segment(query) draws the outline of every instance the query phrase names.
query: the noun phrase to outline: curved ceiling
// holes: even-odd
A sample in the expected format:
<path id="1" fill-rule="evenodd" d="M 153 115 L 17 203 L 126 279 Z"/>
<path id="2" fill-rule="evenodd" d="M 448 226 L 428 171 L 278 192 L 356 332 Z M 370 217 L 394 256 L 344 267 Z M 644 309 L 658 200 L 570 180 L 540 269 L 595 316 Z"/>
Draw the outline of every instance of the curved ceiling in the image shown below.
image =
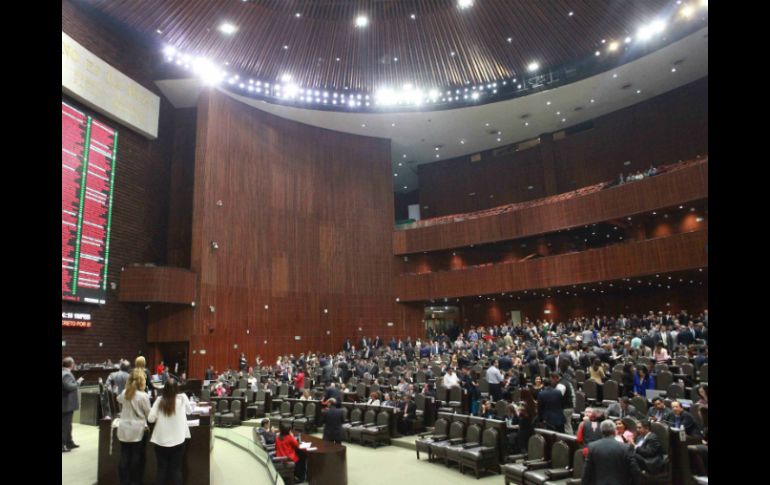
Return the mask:
<path id="1" fill-rule="evenodd" d="M 536 62 L 546 70 L 594 56 L 595 52 L 620 59 L 629 47 L 622 40 L 635 35 L 640 27 L 662 17 L 675 19 L 683 1 L 668 0 L 547 0 L 472 0 L 470 8 L 459 8 L 460 0 L 170 0 L 148 2 L 144 0 L 93 0 L 88 3 L 124 25 L 185 53 L 205 57 L 218 65 L 227 64 L 229 72 L 273 82 L 287 75 L 298 85 L 322 89 L 359 91 L 373 93 L 384 86 L 399 87 L 409 84 L 429 88 L 484 84 L 525 75 L 530 63 Z M 356 19 L 364 15 L 368 20 L 367 27 L 356 27 Z M 228 34 L 221 31 L 222 23 L 229 23 L 236 31 Z M 619 44 L 612 56 L 608 52 L 608 45 L 616 40 Z"/>
<path id="2" fill-rule="evenodd" d="M 258 109 L 292 120 L 337 131 L 391 139 L 394 174 L 394 189 L 399 192 L 411 191 L 417 187 L 417 165 L 470 154 L 536 137 L 543 133 L 555 132 L 632 105 L 694 81 L 708 75 L 708 31 L 706 27 L 651 54 L 611 70 L 571 84 L 523 97 L 478 106 L 439 111 L 396 113 L 343 113 L 298 108 L 270 103 L 222 91 L 235 98 Z M 176 107 L 194 106 L 203 87 L 198 79 L 156 81 L 156 84 Z"/>

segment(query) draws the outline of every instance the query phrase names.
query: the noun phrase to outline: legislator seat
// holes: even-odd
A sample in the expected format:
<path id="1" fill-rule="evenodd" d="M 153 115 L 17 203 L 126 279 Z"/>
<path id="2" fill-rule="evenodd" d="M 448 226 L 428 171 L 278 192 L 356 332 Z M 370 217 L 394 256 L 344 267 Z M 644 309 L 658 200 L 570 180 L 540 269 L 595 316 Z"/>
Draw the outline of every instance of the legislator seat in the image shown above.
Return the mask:
<path id="1" fill-rule="evenodd" d="M 521 463 L 515 463 L 505 464 L 501 466 L 505 479 L 505 485 L 512 483 L 519 485 L 524 485 L 524 473 L 532 467 L 541 466 L 548 466 L 545 459 L 546 453 L 546 440 L 541 434 L 533 434 L 530 438 L 528 444 L 526 457 Z"/>
<path id="2" fill-rule="evenodd" d="M 670 454 L 671 436 L 669 427 L 665 424 L 654 421 L 651 425 L 651 432 L 654 432 L 660 440 L 663 453 L 663 468 L 659 473 L 651 474 L 646 471 L 641 471 L 641 483 L 646 485 L 649 484 L 669 484 L 673 483 L 673 472 Z"/>
<path id="3" fill-rule="evenodd" d="M 463 472 L 466 467 L 473 469 L 478 480 L 482 471 L 489 471 L 495 473 L 498 471 L 502 439 L 499 430 L 495 427 L 488 427 L 483 431 L 481 445 L 482 446 L 466 448 L 460 451 L 460 471 Z"/>
<path id="4" fill-rule="evenodd" d="M 240 425 L 241 421 L 242 405 L 242 400 L 233 400 L 230 406 L 229 412 L 223 413 L 220 417 L 220 425 L 230 427 Z"/>
<path id="5" fill-rule="evenodd" d="M 444 413 L 440 413 L 438 418 L 435 423 L 433 431 L 420 434 L 418 439 L 415 440 L 417 459 L 419 460 L 421 451 L 429 455 L 429 461 L 433 461 L 430 454 L 430 444 L 435 441 L 441 441 L 448 439 L 449 423 L 452 414 Z"/>
<path id="6" fill-rule="evenodd" d="M 382 409 L 377 415 L 375 426 L 367 427 L 364 428 L 361 435 L 363 444 L 371 443 L 376 448 L 381 443 L 391 444 L 390 429 L 390 422 L 392 410 Z"/>
<path id="7" fill-rule="evenodd" d="M 448 439 L 440 441 L 434 441 L 429 444 L 429 460 L 431 461 L 436 458 L 440 459 L 446 463 L 446 448 L 452 445 L 460 444 L 464 442 L 466 424 L 459 420 L 453 420 L 449 428 L 449 434 Z"/>
<path id="8" fill-rule="evenodd" d="M 571 463 L 572 451 L 569 445 L 563 441 L 556 441 L 551 448 L 551 455 L 550 464 L 546 467 L 528 470 L 524 474 L 524 483 L 527 485 L 544 485 L 550 478 L 568 478 L 571 474 Z"/>

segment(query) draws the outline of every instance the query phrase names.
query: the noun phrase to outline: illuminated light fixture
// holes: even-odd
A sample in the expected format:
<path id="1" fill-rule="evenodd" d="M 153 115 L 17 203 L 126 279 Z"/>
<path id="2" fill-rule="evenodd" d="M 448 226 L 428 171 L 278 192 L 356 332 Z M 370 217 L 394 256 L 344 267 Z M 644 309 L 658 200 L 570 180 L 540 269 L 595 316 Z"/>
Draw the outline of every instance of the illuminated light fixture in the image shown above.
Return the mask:
<path id="1" fill-rule="evenodd" d="M 615 79 L 619 76 L 615 73 L 612 75 L 613 79 Z"/>
<path id="2" fill-rule="evenodd" d="M 176 50 L 173 46 L 166 46 L 163 51 L 166 56 L 169 57 L 174 57 L 177 51 Z"/>
<path id="3" fill-rule="evenodd" d="M 285 74 L 281 76 L 281 81 L 283 82 L 287 82 L 291 80 L 291 75 L 287 74 Z"/>
<path id="4" fill-rule="evenodd" d="M 369 18 L 363 15 L 359 15 L 355 20 L 355 26 L 359 28 L 363 28 L 367 26 L 369 22 Z"/>
<path id="5" fill-rule="evenodd" d="M 600 51 L 595 51 L 595 56 L 600 56 Z"/>
<path id="6" fill-rule="evenodd" d="M 701 7 L 706 8 L 707 10 L 708 6 L 708 0 L 701 0 L 700 3 Z"/>
<path id="7" fill-rule="evenodd" d="M 480 93 L 476 92 L 472 94 L 471 97 L 473 100 L 477 100 L 479 98 L 479 94 Z"/>
<path id="8" fill-rule="evenodd" d="M 571 11 L 568 13 L 568 17 L 569 15 L 570 17 L 574 15 L 574 13 L 575 12 Z"/>
<path id="9" fill-rule="evenodd" d="M 512 43 L 512 39 L 510 36 L 508 39 L 507 37 L 507 42 L 510 43 Z"/>
<path id="10" fill-rule="evenodd" d="M 641 94 L 641 90 L 637 90 L 636 93 L 637 94 Z"/>
<path id="11" fill-rule="evenodd" d="M 405 189 L 409 188 L 407 186 L 403 186 L 404 190 Z"/>
<path id="12" fill-rule="evenodd" d="M 615 41 L 614 41 L 609 44 L 608 49 L 609 52 L 616 52 L 619 47 L 619 43 Z"/>
<path id="13" fill-rule="evenodd" d="M 394 62 L 398 62 L 398 58 L 396 57 L 394 57 L 393 60 Z"/>
<path id="14" fill-rule="evenodd" d="M 222 81 L 225 75 L 224 71 L 223 71 L 218 68 L 210 61 L 200 57 L 193 60 L 193 72 L 198 75 L 205 84 L 210 85 L 215 85 Z"/>
<path id="15" fill-rule="evenodd" d="M 686 18 L 690 18 L 695 12 L 695 8 L 693 6 L 689 5 L 685 5 L 680 9 L 679 13 L 682 17 Z"/>
<path id="16" fill-rule="evenodd" d="M 529 123 L 527 122 L 523 123 L 526 125 L 524 126 L 529 126 Z"/>
<path id="17" fill-rule="evenodd" d="M 591 98 L 590 103 L 594 103 L 595 101 L 596 100 L 592 99 Z"/>
<path id="18" fill-rule="evenodd" d="M 464 140 L 460 140 L 461 145 L 462 144 L 465 144 L 465 141 Z"/>
<path id="19" fill-rule="evenodd" d="M 415 14 L 411 14 L 410 17 L 413 21 L 414 20 L 416 19 L 416 15 Z"/>
<path id="20" fill-rule="evenodd" d="M 283 94 L 284 97 L 294 98 L 297 94 L 299 89 L 297 85 L 292 83 L 292 84 L 287 85 L 284 87 Z"/>
<path id="21" fill-rule="evenodd" d="M 474 3 L 473 0 L 458 0 L 458 7 L 461 9 L 466 9 L 472 7 Z"/>
<path id="22" fill-rule="evenodd" d="M 295 17 L 298 18 L 299 18 L 301 17 L 301 13 L 297 12 L 296 14 L 295 12 Z"/>
<path id="23" fill-rule="evenodd" d="M 626 37 L 624 40 L 625 43 L 627 44 L 631 42 L 632 40 L 632 38 L 630 37 Z"/>
<path id="24" fill-rule="evenodd" d="M 539 70 L 540 66 L 539 63 L 535 62 L 531 62 L 527 67 L 528 71 L 530 72 L 534 72 L 538 70 Z"/>
<path id="25" fill-rule="evenodd" d="M 219 25 L 218 29 L 219 31 L 227 35 L 231 35 L 237 32 L 238 28 L 234 25 L 228 22 L 225 22 Z"/>
<path id="26" fill-rule="evenodd" d="M 675 73 L 677 70 L 674 66 L 671 70 L 672 73 Z"/>
<path id="27" fill-rule="evenodd" d="M 666 27 L 666 23 L 661 20 L 656 20 L 648 25 L 640 28 L 637 34 L 637 39 L 644 41 L 651 39 L 655 35 L 662 33 Z"/>

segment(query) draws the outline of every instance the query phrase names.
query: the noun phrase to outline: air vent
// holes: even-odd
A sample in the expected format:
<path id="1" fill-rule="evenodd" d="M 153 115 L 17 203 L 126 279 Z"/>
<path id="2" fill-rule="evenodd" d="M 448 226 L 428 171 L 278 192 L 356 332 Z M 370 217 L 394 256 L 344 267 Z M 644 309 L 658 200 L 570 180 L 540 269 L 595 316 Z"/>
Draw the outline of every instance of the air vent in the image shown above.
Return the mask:
<path id="1" fill-rule="evenodd" d="M 632 83 L 628 83 L 621 86 L 622 91 L 623 90 L 626 90 L 632 87 Z"/>
<path id="2" fill-rule="evenodd" d="M 684 63 L 685 61 L 685 59 L 678 59 L 680 60 L 676 60 L 673 64 L 674 66 L 678 66 Z"/>
<path id="3" fill-rule="evenodd" d="M 573 109 L 575 110 L 573 111 L 578 112 L 583 110 L 583 106 L 579 106 Z"/>
<path id="4" fill-rule="evenodd" d="M 487 130 L 487 133 L 491 135 L 498 135 L 499 131 L 500 130 L 494 129 L 489 129 L 491 130 Z"/>
<path id="5" fill-rule="evenodd" d="M 531 117 L 531 114 L 527 113 L 524 114 L 519 117 L 523 120 L 527 119 Z"/>

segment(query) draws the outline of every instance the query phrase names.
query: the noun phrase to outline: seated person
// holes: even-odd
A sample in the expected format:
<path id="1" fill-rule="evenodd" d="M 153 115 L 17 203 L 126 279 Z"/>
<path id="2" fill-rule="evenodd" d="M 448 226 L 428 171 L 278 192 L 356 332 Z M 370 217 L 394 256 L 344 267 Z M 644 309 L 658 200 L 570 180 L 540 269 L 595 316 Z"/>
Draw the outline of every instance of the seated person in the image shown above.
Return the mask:
<path id="1" fill-rule="evenodd" d="M 266 418 L 262 420 L 261 425 L 257 430 L 257 432 L 260 436 L 266 445 L 270 445 L 275 444 L 275 428 L 271 428 L 269 419 Z"/>
<path id="2" fill-rule="evenodd" d="M 366 404 L 369 405 L 379 406 L 380 405 L 380 401 L 378 397 L 378 392 L 375 391 L 370 393 L 370 397 Z"/>
<path id="3" fill-rule="evenodd" d="M 663 449 L 660 440 L 656 434 L 651 432 L 651 421 L 646 419 L 640 422 L 637 426 L 637 439 L 634 445 L 634 457 L 640 469 L 646 471 L 651 474 L 659 473 L 664 468 L 663 455 Z"/>
<path id="4" fill-rule="evenodd" d="M 309 389 L 304 389 L 302 395 L 299 399 L 302 400 L 312 400 L 313 398 Z"/>
<path id="5" fill-rule="evenodd" d="M 633 444 L 635 441 L 635 432 L 630 430 L 626 429 L 625 423 L 620 419 L 615 419 L 616 431 L 616 435 L 615 437 L 617 441 L 623 444 Z"/>
<path id="6" fill-rule="evenodd" d="M 306 455 L 303 451 L 299 449 L 299 444 L 291 433 L 290 425 L 280 424 L 280 433 L 275 439 L 275 451 L 276 457 L 287 457 L 295 463 L 295 482 L 300 483 L 305 480 L 305 469 Z"/>
<path id="7" fill-rule="evenodd" d="M 671 413 L 669 409 L 665 407 L 665 402 L 659 397 L 657 397 L 652 400 L 653 405 L 648 411 L 647 416 L 650 421 L 662 422 L 666 422 Z"/>
<path id="8" fill-rule="evenodd" d="M 410 393 L 403 396 L 403 402 L 399 403 L 397 413 L 402 415 L 401 419 L 399 422 L 399 433 L 403 435 L 407 435 L 411 434 L 414 427 L 414 422 L 416 419 L 416 404 L 412 401 Z"/>
<path id="9" fill-rule="evenodd" d="M 688 411 L 685 411 L 681 403 L 677 401 L 673 401 L 671 404 L 671 412 L 666 420 L 665 420 L 672 429 L 684 429 L 686 434 L 692 436 L 701 436 L 701 432 L 699 427 L 692 416 Z"/>
<path id="10" fill-rule="evenodd" d="M 479 408 L 479 416 L 486 418 L 495 418 L 496 415 L 494 407 L 492 405 L 491 401 L 484 399 Z"/>
<path id="11" fill-rule="evenodd" d="M 612 404 L 607 408 L 607 415 L 610 417 L 618 417 L 623 418 L 628 416 L 633 417 L 637 417 L 637 411 L 635 407 L 630 404 L 630 400 L 626 397 L 622 397 L 620 401 Z"/>

